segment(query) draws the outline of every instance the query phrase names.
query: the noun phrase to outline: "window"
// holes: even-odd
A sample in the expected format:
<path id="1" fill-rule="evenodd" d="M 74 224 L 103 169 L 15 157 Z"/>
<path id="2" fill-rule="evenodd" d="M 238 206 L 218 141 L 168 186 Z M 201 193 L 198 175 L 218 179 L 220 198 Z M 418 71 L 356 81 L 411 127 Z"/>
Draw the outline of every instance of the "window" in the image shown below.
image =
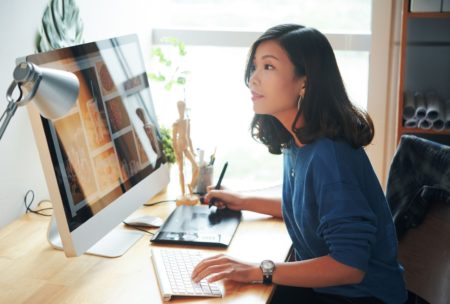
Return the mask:
<path id="1" fill-rule="evenodd" d="M 220 172 L 220 166 L 226 161 L 230 161 L 225 184 L 235 188 L 252 189 L 282 183 L 282 156 L 270 154 L 265 146 L 254 141 L 251 137 L 249 128 L 253 115 L 250 93 L 244 83 L 244 70 L 250 45 L 268 27 L 281 23 L 293 22 L 315 27 L 325 33 L 334 47 L 337 61 L 349 95 L 353 102 L 363 109 L 367 109 L 368 68 L 369 62 L 371 0 L 327 1 L 323 0 L 247 1 L 173 1 L 158 1 L 158 11 L 154 11 L 152 16 L 155 26 L 153 33 L 153 43 L 157 44 L 162 37 L 177 37 L 186 43 L 187 53 L 185 61 L 185 68 L 190 71 L 185 93 L 186 100 L 192 125 L 191 135 L 195 147 L 205 149 L 207 157 L 217 145 L 216 178 Z M 177 119 L 176 101 L 183 96 L 182 92 L 167 94 L 161 85 L 153 84 L 152 88 L 160 123 L 165 126 L 169 126 Z"/>
<path id="2" fill-rule="evenodd" d="M 315 27 L 323 32 L 334 33 L 370 33 L 371 19 L 371 0 L 243 0 L 152 0 L 151 4 L 155 9 L 148 9 L 153 24 L 159 28 L 180 28 L 203 29 L 207 28 L 222 29 L 236 29 L 240 31 L 263 31 L 274 25 L 284 23 L 297 23 Z"/>

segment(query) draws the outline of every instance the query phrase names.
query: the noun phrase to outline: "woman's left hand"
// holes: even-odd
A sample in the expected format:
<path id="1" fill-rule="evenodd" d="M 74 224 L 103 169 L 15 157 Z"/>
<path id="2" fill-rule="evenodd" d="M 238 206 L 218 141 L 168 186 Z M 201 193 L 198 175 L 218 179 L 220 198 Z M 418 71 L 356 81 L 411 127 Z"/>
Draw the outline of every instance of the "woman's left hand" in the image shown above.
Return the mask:
<path id="1" fill-rule="evenodd" d="M 194 269 L 191 276 L 193 281 L 197 283 L 207 276 L 210 276 L 207 281 L 211 283 L 219 280 L 226 279 L 232 280 L 238 282 L 248 283 L 258 281 L 262 281 L 262 273 L 258 264 L 246 263 L 221 254 L 207 258 L 200 262 Z"/>

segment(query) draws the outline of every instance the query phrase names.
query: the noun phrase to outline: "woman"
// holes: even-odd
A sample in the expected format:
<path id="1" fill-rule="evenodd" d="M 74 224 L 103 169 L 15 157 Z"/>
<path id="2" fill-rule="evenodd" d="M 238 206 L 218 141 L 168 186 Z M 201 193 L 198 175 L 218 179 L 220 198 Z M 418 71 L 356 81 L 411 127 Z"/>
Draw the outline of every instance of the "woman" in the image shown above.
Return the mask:
<path id="1" fill-rule="evenodd" d="M 284 171 L 282 200 L 248 197 L 225 190 L 210 190 L 205 199 L 218 198 L 220 206 L 236 210 L 250 210 L 283 218 L 295 249 L 295 261 L 276 264 L 270 261 L 259 264 L 247 263 L 222 255 L 211 257 L 198 264 L 192 274 L 193 281 L 198 281 L 208 276 L 211 282 L 224 279 L 246 282 L 264 281 L 279 285 L 273 302 L 281 302 L 283 298 L 306 303 L 403 303 L 407 297 L 401 267 L 396 260 L 397 252 L 397 241 L 391 214 L 382 190 L 363 148 L 370 143 L 374 135 L 373 123 L 368 115 L 354 107 L 347 96 L 337 65 L 333 51 L 325 36 L 315 29 L 289 24 L 272 27 L 253 44 L 247 65 L 245 81 L 251 91 L 255 116 L 252 122 L 252 136 L 266 145 L 271 153 L 284 155 Z"/>

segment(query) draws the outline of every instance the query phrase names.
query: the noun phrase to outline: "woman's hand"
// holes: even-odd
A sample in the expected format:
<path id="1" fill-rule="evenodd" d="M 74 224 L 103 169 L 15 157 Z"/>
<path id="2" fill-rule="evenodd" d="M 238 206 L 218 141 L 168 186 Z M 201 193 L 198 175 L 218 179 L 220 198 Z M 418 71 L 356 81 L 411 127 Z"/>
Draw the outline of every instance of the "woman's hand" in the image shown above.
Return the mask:
<path id="1" fill-rule="evenodd" d="M 205 197 L 204 203 L 208 203 L 212 198 L 216 198 L 216 202 L 214 203 L 219 209 L 223 208 L 227 208 L 238 211 L 241 210 L 246 210 L 253 211 L 258 213 L 267 214 L 275 217 L 282 218 L 281 198 L 274 198 L 254 196 L 239 193 L 230 191 L 222 187 L 221 190 L 215 190 L 213 186 L 209 186 L 207 195 Z"/>
<path id="2" fill-rule="evenodd" d="M 205 197 L 205 203 L 207 203 L 214 197 L 217 201 L 215 204 L 218 209 L 227 208 L 233 210 L 242 210 L 246 209 L 244 196 L 235 192 L 223 189 L 219 190 L 215 190 L 213 186 L 209 186 L 207 195 Z"/>
<path id="3" fill-rule="evenodd" d="M 246 263 L 221 254 L 207 258 L 200 262 L 194 269 L 191 276 L 193 281 L 197 283 L 206 277 L 210 276 L 207 281 L 211 283 L 220 280 L 226 279 L 244 283 L 248 283 L 262 280 L 262 273 L 258 264 Z"/>

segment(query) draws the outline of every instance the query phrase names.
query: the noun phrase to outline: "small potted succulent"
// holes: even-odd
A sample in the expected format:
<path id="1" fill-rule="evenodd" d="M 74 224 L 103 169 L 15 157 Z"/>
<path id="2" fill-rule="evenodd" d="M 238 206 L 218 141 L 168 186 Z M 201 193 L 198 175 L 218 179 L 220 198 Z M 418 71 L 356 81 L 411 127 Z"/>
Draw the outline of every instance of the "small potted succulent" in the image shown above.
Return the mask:
<path id="1" fill-rule="evenodd" d="M 173 165 L 176 161 L 175 155 L 172 142 L 171 131 L 170 129 L 162 126 L 160 129 L 160 131 L 162 139 L 162 146 L 164 154 L 168 163 Z"/>

